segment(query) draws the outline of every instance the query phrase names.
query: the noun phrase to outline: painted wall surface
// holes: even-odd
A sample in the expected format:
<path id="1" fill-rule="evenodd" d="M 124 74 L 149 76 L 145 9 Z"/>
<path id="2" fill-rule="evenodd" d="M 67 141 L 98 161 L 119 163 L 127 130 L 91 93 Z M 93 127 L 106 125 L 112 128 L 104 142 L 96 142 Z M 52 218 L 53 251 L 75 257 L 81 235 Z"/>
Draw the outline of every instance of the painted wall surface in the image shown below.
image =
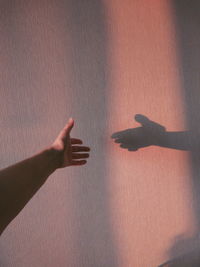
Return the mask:
<path id="1" fill-rule="evenodd" d="M 62 267 L 66 266 L 83 267 L 119 267 L 198 266 L 200 215 L 200 159 L 199 155 L 200 111 L 199 47 L 200 5 L 198 1 L 140 0 L 108 0 L 59 0 L 1 1 L 0 30 L 0 118 L 1 169 L 30 156 L 51 143 L 71 115 L 75 120 L 74 137 L 81 137 L 92 149 L 87 166 L 60 170 L 54 173 L 18 216 L 8 227 L 0 238 L 0 266 L 7 267 Z"/>

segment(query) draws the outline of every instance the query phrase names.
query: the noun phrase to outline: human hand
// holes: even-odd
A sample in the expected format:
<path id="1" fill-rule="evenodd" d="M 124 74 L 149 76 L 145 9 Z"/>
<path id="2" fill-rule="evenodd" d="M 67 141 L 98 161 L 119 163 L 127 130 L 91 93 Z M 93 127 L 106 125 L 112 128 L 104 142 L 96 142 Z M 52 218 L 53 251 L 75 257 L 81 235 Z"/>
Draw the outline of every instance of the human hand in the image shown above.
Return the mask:
<path id="1" fill-rule="evenodd" d="M 88 153 L 78 153 L 81 152 L 86 152 L 90 151 L 90 148 L 86 146 L 81 146 L 82 144 L 82 140 L 76 138 L 72 138 L 70 137 L 70 133 L 74 125 L 74 121 L 71 117 L 68 122 L 64 128 L 63 128 L 54 142 L 51 147 L 56 153 L 58 157 L 59 164 L 58 168 L 62 168 L 70 166 L 77 166 L 86 164 L 86 158 L 90 157 Z"/>

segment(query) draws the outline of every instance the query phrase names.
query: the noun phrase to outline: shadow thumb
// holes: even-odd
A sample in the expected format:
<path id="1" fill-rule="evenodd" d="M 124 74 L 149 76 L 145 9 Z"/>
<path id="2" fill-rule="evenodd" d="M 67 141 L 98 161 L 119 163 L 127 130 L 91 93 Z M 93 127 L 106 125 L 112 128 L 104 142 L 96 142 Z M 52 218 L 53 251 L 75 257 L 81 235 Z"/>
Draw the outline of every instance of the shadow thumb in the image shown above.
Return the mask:
<path id="1" fill-rule="evenodd" d="M 150 122 L 150 120 L 145 116 L 141 114 L 136 114 L 135 116 L 135 120 L 141 124 L 143 126 L 144 126 Z"/>

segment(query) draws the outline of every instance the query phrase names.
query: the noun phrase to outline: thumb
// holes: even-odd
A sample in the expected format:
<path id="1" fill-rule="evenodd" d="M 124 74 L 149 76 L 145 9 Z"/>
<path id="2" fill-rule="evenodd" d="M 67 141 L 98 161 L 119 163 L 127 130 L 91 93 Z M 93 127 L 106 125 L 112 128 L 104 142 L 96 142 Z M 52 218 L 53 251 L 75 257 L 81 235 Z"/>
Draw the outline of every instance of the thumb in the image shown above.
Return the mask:
<path id="1" fill-rule="evenodd" d="M 68 122 L 64 128 L 65 133 L 68 134 L 70 133 L 74 125 L 74 121 L 71 117 L 68 121 Z"/>
<path id="2" fill-rule="evenodd" d="M 135 120 L 140 123 L 143 127 L 145 127 L 149 129 L 153 129 L 154 128 L 155 130 L 164 131 L 166 130 L 164 126 L 157 123 L 149 119 L 149 118 L 145 116 L 140 114 L 136 114 L 135 116 Z"/>
<path id="3" fill-rule="evenodd" d="M 145 126 L 149 124 L 150 123 L 150 119 L 149 121 L 148 117 L 145 116 L 140 114 L 136 114 L 135 116 L 135 120 L 141 124 L 143 126 Z"/>
<path id="4" fill-rule="evenodd" d="M 71 117 L 68 121 L 68 122 L 65 126 L 60 133 L 58 137 L 59 138 L 64 141 L 70 133 L 74 125 L 74 121 Z"/>
<path id="5" fill-rule="evenodd" d="M 74 125 L 74 121 L 71 117 L 68 122 L 65 126 L 60 132 L 56 139 L 55 139 L 54 143 L 53 143 L 55 147 L 61 149 L 59 148 L 63 148 L 63 144 L 65 144 L 65 143 L 69 138 L 70 131 L 71 131 Z"/>

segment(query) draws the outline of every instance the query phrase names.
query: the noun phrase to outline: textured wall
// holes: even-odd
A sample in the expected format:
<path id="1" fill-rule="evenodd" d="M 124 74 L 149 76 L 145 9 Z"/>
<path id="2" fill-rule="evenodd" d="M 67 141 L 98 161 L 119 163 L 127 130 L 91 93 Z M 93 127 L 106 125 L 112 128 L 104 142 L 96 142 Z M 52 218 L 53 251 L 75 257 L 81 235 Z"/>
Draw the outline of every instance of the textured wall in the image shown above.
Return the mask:
<path id="1" fill-rule="evenodd" d="M 87 165 L 81 168 L 60 170 L 54 173 L 13 222 L 9 226 L 0 238 L 0 265 L 4 267 L 51 267 L 64 266 L 155 267 L 171 260 L 166 266 L 180 266 L 174 258 L 191 263 L 194 258 L 193 253 L 198 245 L 199 215 L 198 194 L 199 190 L 198 137 L 199 80 L 198 76 L 199 40 L 198 34 L 199 24 L 198 4 L 195 0 L 188 10 L 188 1 L 154 1 L 111 0 L 107 1 L 99 0 L 31 0 L 1 1 L 0 30 L 0 84 L 1 168 L 30 156 L 50 143 L 70 116 L 75 119 L 74 137 L 80 137 L 92 148 L 91 155 Z M 122 133 L 126 128 L 131 130 Z M 121 145 L 115 143 L 116 138 Z"/>

